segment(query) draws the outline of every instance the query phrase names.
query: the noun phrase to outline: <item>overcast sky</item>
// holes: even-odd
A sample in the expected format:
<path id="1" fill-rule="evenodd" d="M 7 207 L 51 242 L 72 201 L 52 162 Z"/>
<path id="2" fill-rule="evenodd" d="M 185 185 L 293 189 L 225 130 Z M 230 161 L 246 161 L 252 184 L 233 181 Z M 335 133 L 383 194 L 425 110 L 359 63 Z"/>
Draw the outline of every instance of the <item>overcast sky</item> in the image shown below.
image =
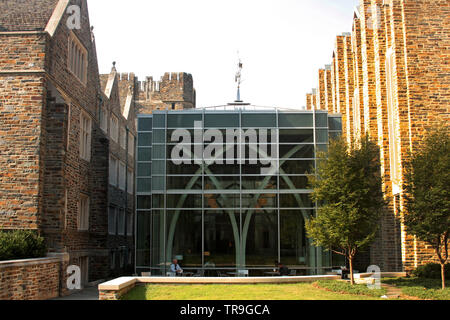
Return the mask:
<path id="1" fill-rule="evenodd" d="M 305 105 L 305 94 L 318 84 L 317 70 L 330 62 L 336 34 L 351 31 L 353 11 L 359 0 L 156 0 L 88 0 L 91 24 L 95 27 L 95 32 L 100 73 L 110 73 L 112 61 L 116 61 L 118 72 L 133 72 L 143 81 L 147 75 L 158 79 L 166 72 L 187 72 L 192 74 L 197 92 L 197 107 L 223 105 L 236 99 L 236 87 L 234 79 L 237 68 L 239 50 L 244 67 L 241 99 L 254 105 L 299 108 Z"/>

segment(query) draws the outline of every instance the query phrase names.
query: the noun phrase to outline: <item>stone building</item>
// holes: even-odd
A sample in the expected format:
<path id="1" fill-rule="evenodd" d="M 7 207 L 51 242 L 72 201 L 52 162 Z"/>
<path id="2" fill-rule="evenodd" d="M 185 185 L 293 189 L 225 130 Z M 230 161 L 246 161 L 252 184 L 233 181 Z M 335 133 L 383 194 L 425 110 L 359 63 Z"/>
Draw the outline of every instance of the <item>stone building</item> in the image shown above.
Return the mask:
<path id="1" fill-rule="evenodd" d="M 69 265 L 81 266 L 82 283 L 106 278 L 114 274 L 112 269 L 120 272 L 133 265 L 133 259 L 126 254 L 133 245 L 131 227 L 124 233 L 121 228 L 126 228 L 134 209 L 134 190 L 133 186 L 134 166 L 134 139 L 135 135 L 134 118 L 134 88 L 128 89 L 129 85 L 120 83 L 114 72 L 106 81 L 111 91 L 101 89 L 94 38 L 89 21 L 86 0 L 49 0 L 15 1 L 8 0 L 0 2 L 0 165 L 0 229 L 37 229 L 45 238 L 51 255 L 58 256 L 64 261 L 61 270 L 63 284 L 67 276 L 65 268 Z M 110 156 L 116 157 L 119 180 L 123 184 L 122 165 L 125 165 L 125 190 L 120 183 L 116 189 L 108 183 Z M 118 222 L 117 235 L 108 231 L 108 208 L 113 205 L 119 209 L 116 215 L 125 222 Z M 66 22 L 71 18 L 70 5 L 77 5 L 80 10 L 80 28 L 69 28 Z M 115 114 L 117 140 L 110 138 L 105 114 Z M 122 137 L 125 131 L 126 144 L 124 149 Z M 118 263 L 111 268 L 113 258 Z M 66 294 L 64 285 L 61 293 Z"/>
<path id="2" fill-rule="evenodd" d="M 99 75 L 94 33 L 90 25 L 86 0 L 5 0 L 0 2 L 0 221 L 0 229 L 36 229 L 46 240 L 50 255 L 61 258 L 61 296 L 66 294 L 67 266 L 76 265 L 81 268 L 82 283 L 133 273 L 134 267 L 134 243 L 136 114 L 142 109 L 170 108 L 179 109 L 195 107 L 195 93 L 192 76 L 186 73 L 166 74 L 159 83 L 150 78 L 144 83 L 139 82 L 133 73 L 119 74 L 114 66 L 109 74 Z"/>
<path id="3" fill-rule="evenodd" d="M 107 210 L 108 214 L 108 228 L 107 247 L 109 251 L 109 267 L 113 275 L 120 275 L 126 271 L 131 275 L 134 264 L 134 228 L 135 190 L 134 186 L 136 129 L 135 124 L 136 117 L 135 112 L 135 103 L 137 91 L 137 78 L 132 74 L 125 74 L 119 75 L 114 65 L 109 75 L 100 75 L 100 79 L 102 99 L 100 109 L 100 126 L 102 130 L 109 138 L 109 155 L 108 202 Z"/>
<path id="4" fill-rule="evenodd" d="M 331 99 L 325 108 L 331 112 L 341 113 L 343 117 L 343 131 L 349 142 L 353 138 L 358 139 L 362 133 L 367 133 L 378 142 L 384 182 L 383 188 L 388 205 L 380 222 L 381 226 L 378 237 L 371 249 L 366 263 L 377 264 L 384 271 L 411 270 L 420 265 L 435 260 L 433 250 L 407 233 L 400 221 L 404 211 L 404 194 L 402 189 L 404 161 L 408 159 L 409 152 L 415 150 L 427 130 L 441 123 L 448 124 L 450 119 L 450 68 L 448 62 L 450 55 L 450 1 L 444 0 L 360 0 L 360 4 L 355 10 L 353 20 L 352 32 L 337 36 L 331 62 L 331 81 L 319 71 L 319 85 L 317 89 L 318 108 L 322 108 L 322 96 L 330 97 L 330 81 L 331 83 Z M 307 100 L 312 98 L 307 94 Z"/>
<path id="5" fill-rule="evenodd" d="M 154 81 L 152 77 L 147 77 L 145 81 L 140 82 L 140 88 L 137 106 L 138 113 L 148 114 L 155 110 L 174 110 L 191 109 L 196 107 L 196 92 L 193 85 L 193 78 L 191 74 L 183 73 L 165 73 L 160 81 Z"/>

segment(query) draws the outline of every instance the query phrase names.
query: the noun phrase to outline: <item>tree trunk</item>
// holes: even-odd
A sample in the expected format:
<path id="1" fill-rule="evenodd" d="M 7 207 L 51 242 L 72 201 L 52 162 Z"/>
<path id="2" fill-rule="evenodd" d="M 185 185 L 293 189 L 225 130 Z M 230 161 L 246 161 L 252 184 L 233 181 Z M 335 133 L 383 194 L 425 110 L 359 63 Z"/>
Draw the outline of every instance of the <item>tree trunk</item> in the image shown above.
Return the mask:
<path id="1" fill-rule="evenodd" d="M 355 284 L 354 280 L 353 267 L 353 257 L 351 254 L 349 257 L 350 273 L 351 286 Z"/>
<path id="2" fill-rule="evenodd" d="M 445 263 L 441 263 L 441 273 L 442 287 L 443 291 L 445 288 Z"/>

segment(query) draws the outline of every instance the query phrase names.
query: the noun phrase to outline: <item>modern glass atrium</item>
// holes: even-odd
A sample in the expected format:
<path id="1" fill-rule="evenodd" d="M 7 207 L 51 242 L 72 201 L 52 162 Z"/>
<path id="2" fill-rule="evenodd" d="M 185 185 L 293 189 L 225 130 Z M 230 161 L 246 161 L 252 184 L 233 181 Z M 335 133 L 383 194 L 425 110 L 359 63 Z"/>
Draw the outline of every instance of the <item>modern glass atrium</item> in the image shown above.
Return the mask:
<path id="1" fill-rule="evenodd" d="M 176 111 L 156 111 L 151 115 L 138 115 L 137 167 L 136 179 L 137 195 L 136 232 L 136 273 L 149 272 L 153 275 L 165 275 L 173 259 L 177 259 L 184 271 L 199 276 L 217 276 L 242 270 L 249 270 L 250 275 L 263 275 L 273 270 L 275 261 L 280 261 L 299 275 L 322 274 L 343 262 L 326 250 L 313 246 L 305 231 L 305 220 L 315 214 L 317 204 L 311 201 L 308 179 L 318 161 L 317 155 L 319 151 L 326 151 L 330 137 L 341 135 L 342 125 L 340 115 L 330 115 L 325 111 L 292 111 L 276 109 L 250 110 L 239 108 L 235 110 L 217 110 L 199 109 Z"/>

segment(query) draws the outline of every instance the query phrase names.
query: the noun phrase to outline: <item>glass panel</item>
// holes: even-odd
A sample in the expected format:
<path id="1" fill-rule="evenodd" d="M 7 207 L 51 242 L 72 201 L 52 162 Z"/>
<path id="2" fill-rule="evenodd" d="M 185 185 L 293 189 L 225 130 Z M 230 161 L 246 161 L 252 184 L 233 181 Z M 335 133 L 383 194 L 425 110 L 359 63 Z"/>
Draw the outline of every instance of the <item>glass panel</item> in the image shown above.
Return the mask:
<path id="1" fill-rule="evenodd" d="M 153 133 L 153 143 L 160 143 L 158 144 L 166 143 L 165 134 L 165 130 L 154 130 Z"/>
<path id="2" fill-rule="evenodd" d="M 280 176 L 280 189 L 287 190 L 304 189 L 308 189 L 308 177 L 304 176 Z"/>
<path id="3" fill-rule="evenodd" d="M 202 211 L 167 211 L 167 227 L 166 231 L 167 237 L 167 262 L 171 262 L 173 259 L 177 259 L 181 267 L 186 271 L 193 268 L 198 268 L 202 266 Z M 195 272 L 197 270 L 190 270 Z"/>
<path id="4" fill-rule="evenodd" d="M 153 175 L 160 175 L 165 173 L 165 167 L 166 161 L 162 160 L 156 160 L 152 162 L 152 169 Z"/>
<path id="5" fill-rule="evenodd" d="M 313 130 L 295 130 L 293 129 L 289 130 L 283 129 L 285 130 L 280 130 L 279 137 L 279 142 L 282 143 L 297 143 L 310 142 L 314 142 L 314 139 Z"/>
<path id="6" fill-rule="evenodd" d="M 142 212 L 141 211 L 137 213 L 137 228 L 136 251 L 136 262 L 137 266 L 150 266 L 150 227 L 151 211 Z"/>
<path id="7" fill-rule="evenodd" d="M 227 194 L 221 193 L 223 194 L 205 194 L 204 203 L 205 208 L 208 209 L 212 209 L 233 208 L 239 208 L 240 206 L 240 194 Z"/>
<path id="8" fill-rule="evenodd" d="M 158 191 L 162 191 L 165 190 L 164 181 L 164 177 L 153 177 L 152 188 L 152 190 Z"/>
<path id="9" fill-rule="evenodd" d="M 167 203 L 166 207 L 169 208 L 176 208 L 174 209 L 183 208 L 202 208 L 202 195 L 200 194 L 168 194 L 167 197 Z"/>
<path id="10" fill-rule="evenodd" d="M 285 208 L 312 208 L 314 207 L 311 199 L 309 194 L 280 194 L 280 207 Z"/>
<path id="11" fill-rule="evenodd" d="M 308 113 L 308 114 L 283 113 L 279 113 L 279 127 L 313 127 L 313 115 Z"/>
<path id="12" fill-rule="evenodd" d="M 142 178 L 138 178 L 137 181 L 137 192 L 151 192 L 152 180 L 153 179 Z"/>
<path id="13" fill-rule="evenodd" d="M 227 165 L 213 164 L 207 167 L 210 172 L 215 175 L 239 175 L 240 173 L 240 166 L 237 164 Z M 205 175 L 209 172 L 205 171 Z"/>
<path id="14" fill-rule="evenodd" d="M 153 208 L 164 208 L 164 195 L 158 194 L 154 194 L 152 197 Z"/>
<path id="15" fill-rule="evenodd" d="M 154 146 L 153 147 L 153 159 L 166 159 L 165 150 L 165 146 L 163 145 L 156 145 Z"/>
<path id="16" fill-rule="evenodd" d="M 326 113 L 316 113 L 316 127 L 328 127 L 328 114 Z"/>
<path id="17" fill-rule="evenodd" d="M 152 207 L 151 203 L 152 199 L 152 197 L 150 196 L 138 196 L 137 199 L 137 209 L 151 209 Z"/>
<path id="18" fill-rule="evenodd" d="M 275 113 L 271 114 L 244 114 L 246 113 L 242 114 L 242 127 L 255 127 L 259 128 L 268 127 L 276 127 L 276 115 Z"/>
<path id="19" fill-rule="evenodd" d="M 154 114 L 153 117 L 153 127 L 156 128 L 164 128 L 166 127 L 165 118 L 165 114 Z"/>
<path id="20" fill-rule="evenodd" d="M 299 158 L 314 158 L 314 145 L 281 145 L 280 144 L 279 149 L 280 158 L 288 158 L 288 157 L 292 159 Z"/>
<path id="21" fill-rule="evenodd" d="M 137 174 L 138 176 L 149 177 L 151 176 L 151 163 L 139 163 L 137 166 Z"/>
<path id="22" fill-rule="evenodd" d="M 167 142 L 170 143 L 176 144 L 180 142 L 181 142 L 182 139 L 181 138 L 175 139 L 175 136 L 173 140 L 172 141 L 172 136 L 177 129 L 173 130 L 167 130 Z M 188 131 L 190 134 L 191 140 L 194 141 L 194 139 L 196 131 L 200 131 L 196 133 L 201 136 L 201 131 L 192 129 L 182 129 Z"/>
<path id="23" fill-rule="evenodd" d="M 165 231 L 164 222 L 164 212 L 162 211 L 153 210 L 151 217 L 151 253 L 150 251 L 151 259 L 151 267 L 156 268 L 160 268 L 164 271 L 162 272 L 164 275 L 165 267 L 164 269 L 165 253 L 165 239 L 164 241 L 165 234 L 164 229 Z"/>
<path id="24" fill-rule="evenodd" d="M 204 247 L 205 251 L 204 254 L 205 268 L 228 268 L 236 266 L 236 244 L 239 243 L 238 237 L 240 233 L 240 217 L 239 213 L 221 211 L 205 211 L 204 216 Z"/>
<path id="25" fill-rule="evenodd" d="M 238 128 L 239 126 L 239 114 L 235 113 L 231 113 L 229 114 L 205 114 L 205 120 L 204 127 L 207 128 L 234 128 L 232 127 Z"/>
<path id="26" fill-rule="evenodd" d="M 189 175 L 200 174 L 202 173 L 201 168 L 199 165 L 193 164 L 184 164 L 178 165 L 169 160 L 168 162 L 167 160 L 167 174 L 174 175 Z"/>
<path id="27" fill-rule="evenodd" d="M 317 143 L 328 143 L 328 130 L 316 130 L 316 137 Z"/>
<path id="28" fill-rule="evenodd" d="M 309 246 L 305 228 L 305 221 L 302 212 L 299 210 L 292 210 L 290 211 L 280 210 L 280 250 L 281 260 L 284 264 L 289 265 L 301 266 L 308 267 Z"/>
<path id="29" fill-rule="evenodd" d="M 277 176 L 268 177 L 266 176 L 243 176 L 242 178 L 242 182 L 243 190 L 274 190 L 274 192 L 277 188 Z"/>
<path id="30" fill-rule="evenodd" d="M 139 118 L 138 121 L 138 131 L 152 131 L 152 118 Z"/>
<path id="31" fill-rule="evenodd" d="M 246 241 L 245 245 L 246 253 L 246 268 L 259 267 L 263 266 L 270 267 L 274 267 L 274 261 L 278 261 L 278 214 L 276 210 L 268 212 L 254 211 L 249 211 L 243 218 L 243 236 Z"/>
<path id="32" fill-rule="evenodd" d="M 263 208 L 278 208 L 278 198 L 277 194 L 242 194 L 242 208 L 256 208 L 254 209 Z"/>
<path id="33" fill-rule="evenodd" d="M 312 173 L 314 169 L 314 161 L 312 160 L 287 160 L 281 165 L 281 169 L 280 173 L 283 174 L 305 174 Z"/>
<path id="34" fill-rule="evenodd" d="M 139 133 L 138 136 L 138 146 L 152 146 L 152 133 Z"/>
<path id="35" fill-rule="evenodd" d="M 152 148 L 138 148 L 138 161 L 151 161 L 152 159 Z"/>
<path id="36" fill-rule="evenodd" d="M 202 121 L 202 114 L 188 114 L 182 113 L 184 114 L 169 114 L 168 117 L 168 128 L 194 128 L 194 122 L 197 121 Z"/>
<path id="37" fill-rule="evenodd" d="M 238 176 L 205 176 L 205 190 L 240 190 L 240 177 Z"/>
<path id="38" fill-rule="evenodd" d="M 341 131 L 342 129 L 342 118 L 338 117 L 330 117 L 328 118 L 329 130 L 337 130 Z"/>
<path id="39" fill-rule="evenodd" d="M 190 190 L 201 190 L 202 188 L 202 178 L 196 179 L 194 184 L 192 184 L 193 178 L 192 176 L 168 176 L 167 179 L 167 189 L 170 190 L 186 190 L 188 189 L 188 185 L 190 185 L 189 191 Z"/>

